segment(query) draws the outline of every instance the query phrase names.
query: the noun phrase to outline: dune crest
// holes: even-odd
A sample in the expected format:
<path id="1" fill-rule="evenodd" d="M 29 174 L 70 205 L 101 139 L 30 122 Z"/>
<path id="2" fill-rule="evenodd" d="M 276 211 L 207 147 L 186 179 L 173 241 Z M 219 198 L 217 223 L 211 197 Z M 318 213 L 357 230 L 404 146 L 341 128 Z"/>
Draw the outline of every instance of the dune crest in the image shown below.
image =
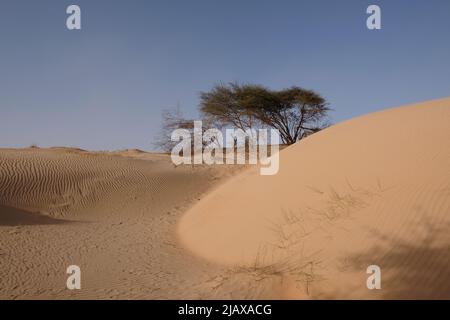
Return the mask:
<path id="1" fill-rule="evenodd" d="M 270 277 L 280 278 L 284 298 L 450 298 L 450 124 L 450 98 L 447 98 L 383 111 L 356 118 L 331 127 L 304 140 L 280 152 L 280 172 L 274 176 L 260 176 L 256 168 L 236 176 L 205 197 L 183 216 L 178 228 L 179 234 L 186 247 L 203 258 L 234 267 L 241 266 Z M 366 286 L 366 268 L 371 265 L 379 265 L 382 271 L 382 290 L 368 290 Z"/>

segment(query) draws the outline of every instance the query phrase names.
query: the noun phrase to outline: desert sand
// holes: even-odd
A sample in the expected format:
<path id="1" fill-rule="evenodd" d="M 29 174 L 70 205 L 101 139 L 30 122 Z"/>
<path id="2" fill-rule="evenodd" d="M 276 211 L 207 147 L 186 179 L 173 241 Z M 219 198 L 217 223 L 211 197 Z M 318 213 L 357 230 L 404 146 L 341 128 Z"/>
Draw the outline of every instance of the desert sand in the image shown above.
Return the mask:
<path id="1" fill-rule="evenodd" d="M 249 299 L 256 298 L 281 299 L 360 298 L 364 299 L 433 298 L 450 298 L 450 98 L 373 113 L 333 126 L 281 151 L 279 173 L 274 176 L 260 176 L 258 166 L 173 166 L 168 155 L 129 150 L 118 152 L 91 152 L 68 148 L 0 149 L 0 299 L 193 299 L 220 298 Z M 382 274 L 382 290 L 368 290 L 366 268 L 374 264 L 380 266 Z M 81 290 L 68 290 L 66 269 L 70 264 L 81 267 Z"/>
<path id="2" fill-rule="evenodd" d="M 229 266 L 230 274 L 246 272 L 263 286 L 270 285 L 280 298 L 333 299 L 402 299 L 425 298 L 450 299 L 450 98 L 391 109 L 356 118 L 323 130 L 280 152 L 280 172 L 274 176 L 261 176 L 255 167 L 231 179 L 209 194 L 184 215 L 179 226 L 180 237 L 187 248 L 204 259 Z M 369 290 L 366 285 L 367 269 L 372 264 L 381 268 L 381 290 Z"/>
<path id="3" fill-rule="evenodd" d="M 54 148 L 48 149 L 30 148 L 20 150 L 0 149 L 0 299 L 124 299 L 229 298 L 233 292 L 215 291 L 215 276 L 222 273 L 221 267 L 203 261 L 193 256 L 180 246 L 176 234 L 176 224 L 181 214 L 208 190 L 243 168 L 239 167 L 175 167 L 167 154 L 151 154 L 137 150 L 129 150 L 118 152 L 90 152 L 68 148 Z M 66 267 L 77 264 L 81 269 L 81 290 L 67 290 L 66 285 Z"/>

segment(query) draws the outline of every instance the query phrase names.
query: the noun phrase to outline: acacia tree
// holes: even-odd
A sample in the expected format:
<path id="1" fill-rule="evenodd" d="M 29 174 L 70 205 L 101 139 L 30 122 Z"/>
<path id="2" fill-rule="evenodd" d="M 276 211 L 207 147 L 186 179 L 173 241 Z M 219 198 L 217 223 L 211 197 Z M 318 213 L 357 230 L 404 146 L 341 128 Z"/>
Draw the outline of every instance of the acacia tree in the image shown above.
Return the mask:
<path id="1" fill-rule="evenodd" d="M 223 127 L 227 125 L 231 125 L 244 131 L 253 128 L 258 125 L 259 120 L 254 113 L 251 106 L 255 101 L 255 97 L 260 95 L 261 86 L 245 84 L 243 85 L 234 82 L 227 84 L 217 84 L 209 92 L 200 92 L 200 110 L 203 115 L 218 127 Z"/>
<path id="2" fill-rule="evenodd" d="M 170 109 L 166 109 L 162 111 L 162 123 L 161 130 L 159 134 L 153 143 L 154 146 L 166 152 L 170 152 L 173 148 L 178 142 L 171 140 L 171 136 L 174 131 L 178 129 L 184 129 L 190 132 L 191 137 L 192 149 L 194 146 L 194 119 L 185 118 L 179 106 L 176 108 Z M 212 125 L 207 121 L 203 121 L 202 134 Z M 214 139 L 210 140 L 211 141 L 202 140 L 202 145 L 205 146 L 211 143 L 220 143 Z"/>
<path id="3" fill-rule="evenodd" d="M 266 90 L 266 98 L 258 98 L 259 104 L 255 104 L 254 112 L 257 118 L 264 123 L 279 130 L 282 141 L 286 144 L 292 144 L 303 138 L 328 126 L 327 118 L 327 114 L 330 109 L 327 103 L 323 97 L 311 90 L 307 90 L 299 87 L 292 87 L 287 89 L 276 91 Z"/>
<path id="4" fill-rule="evenodd" d="M 285 144 L 292 144 L 305 137 L 324 128 L 329 124 L 326 122 L 327 114 L 330 109 L 325 99 L 313 91 L 294 86 L 290 88 L 277 91 L 268 89 L 259 85 L 231 83 L 227 85 L 220 84 L 216 86 L 209 92 L 201 94 L 200 110 L 207 116 L 224 125 L 230 124 L 243 130 L 252 128 L 256 125 L 265 125 L 279 130 L 281 140 Z"/>
<path id="5" fill-rule="evenodd" d="M 154 146 L 166 152 L 170 152 L 176 144 L 176 142 L 171 141 L 171 135 L 174 130 L 179 129 L 186 129 L 191 130 L 193 127 L 193 121 L 185 118 L 184 117 L 178 105 L 177 108 L 171 109 L 166 109 L 162 111 L 162 123 L 161 130 L 159 134 L 153 143 Z"/>

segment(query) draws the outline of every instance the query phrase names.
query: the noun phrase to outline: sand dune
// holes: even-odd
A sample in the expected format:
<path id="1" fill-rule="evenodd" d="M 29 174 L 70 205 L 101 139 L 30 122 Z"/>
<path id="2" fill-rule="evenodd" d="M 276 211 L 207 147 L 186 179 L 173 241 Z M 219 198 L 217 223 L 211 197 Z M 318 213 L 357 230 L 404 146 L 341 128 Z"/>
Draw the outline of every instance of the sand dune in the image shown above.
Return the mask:
<path id="1" fill-rule="evenodd" d="M 83 213 L 83 209 L 90 208 L 100 202 L 107 202 L 114 201 L 116 194 L 122 195 L 120 201 L 125 200 L 127 195 L 122 192 L 132 191 L 133 185 L 137 187 L 141 184 L 150 183 L 153 176 L 145 175 L 140 168 L 144 163 L 125 161 L 121 158 L 102 155 L 97 155 L 75 150 L 63 150 L 59 148 L 50 150 L 39 150 L 19 151 L 13 150 L 1 152 L 0 157 L 2 164 L 0 171 L 0 177 L 1 203 L 20 208 L 39 211 L 52 216 L 65 216 L 69 214 L 73 216 Z M 135 188 L 137 193 L 139 188 Z M 97 211 L 97 215 L 102 214 Z"/>
<path id="2" fill-rule="evenodd" d="M 209 194 L 184 215 L 179 226 L 179 234 L 186 247 L 200 257 L 229 266 L 230 274 L 235 274 L 237 269 L 252 275 L 257 280 L 272 281 L 273 288 L 284 298 L 361 298 L 365 299 L 388 298 L 450 298 L 450 99 L 443 99 L 374 113 L 333 126 L 302 141 L 280 152 L 280 170 L 277 176 L 260 176 L 256 167 L 233 178 Z M 366 267 L 374 264 L 380 266 L 382 273 L 382 290 L 368 290 L 366 286 Z"/>
<path id="3" fill-rule="evenodd" d="M 146 153 L 132 150 L 111 153 L 101 152 L 94 153 L 70 148 L 55 148 L 47 149 L 32 148 L 23 150 L 0 150 L 0 299 L 83 298 L 105 299 L 114 298 L 141 298 L 148 299 L 228 297 L 231 291 L 214 291 L 210 280 L 222 273 L 220 266 L 211 265 L 189 254 L 178 243 L 175 230 L 179 216 L 208 190 L 243 168 L 183 167 L 174 167 L 167 155 Z M 66 288 L 66 268 L 73 264 L 80 266 L 82 274 L 82 290 L 72 292 Z"/>
<path id="4" fill-rule="evenodd" d="M 280 152 L 280 170 L 277 176 L 260 176 L 257 166 L 245 170 L 239 166 L 174 166 L 167 155 L 146 153 L 140 150 L 126 150 L 115 152 L 95 152 L 63 147 L 44 149 L 0 149 L 0 299 L 87 299 L 163 299 L 232 298 L 241 299 L 264 298 L 450 298 L 450 143 L 450 98 L 371 114 L 326 129 Z M 73 264 L 80 266 L 82 273 L 82 290 L 69 291 L 66 287 L 66 268 Z M 366 267 L 373 264 L 380 265 L 382 272 L 382 290 L 366 289 Z"/>

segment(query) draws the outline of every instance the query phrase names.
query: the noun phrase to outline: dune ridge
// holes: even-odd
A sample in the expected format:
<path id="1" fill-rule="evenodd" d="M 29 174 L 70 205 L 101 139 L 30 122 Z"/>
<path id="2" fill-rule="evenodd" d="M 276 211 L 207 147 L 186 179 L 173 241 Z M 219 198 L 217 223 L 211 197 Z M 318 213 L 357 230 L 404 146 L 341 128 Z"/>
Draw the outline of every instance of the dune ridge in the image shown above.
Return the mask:
<path id="1" fill-rule="evenodd" d="M 275 176 L 260 176 L 258 167 L 226 166 L 173 166 L 168 155 L 132 150 L 112 152 L 92 152 L 71 148 L 0 149 L 0 299 L 230 299 L 311 299 L 330 298 L 395 299 L 426 298 L 449 299 L 450 285 L 450 149 L 449 138 L 450 98 L 382 111 L 357 118 L 331 127 L 280 151 L 280 172 Z M 66 267 L 73 264 L 80 265 L 82 272 L 82 291 L 71 291 L 66 288 Z M 368 290 L 366 268 L 374 263 L 382 269 L 382 290 Z"/>
<path id="2" fill-rule="evenodd" d="M 143 183 L 149 183 L 150 178 L 139 170 L 139 162 L 131 163 L 116 157 L 68 152 L 60 152 L 56 150 L 31 150 L 26 152 L 12 150 L 0 152 L 0 190 L 1 194 L 0 203 L 6 204 L 20 208 L 44 211 L 48 214 L 54 216 L 65 216 L 69 211 L 73 212 L 91 206 L 100 201 L 105 201 L 106 196 L 111 198 L 115 193 L 120 193 L 136 184 Z"/>
<path id="3" fill-rule="evenodd" d="M 198 203 L 183 216 L 178 229 L 181 240 L 189 250 L 206 259 L 226 265 L 233 269 L 239 266 L 249 268 L 263 277 L 277 279 L 282 298 L 360 298 L 367 299 L 450 298 L 450 164 L 450 99 L 447 98 L 378 112 L 353 119 L 326 129 L 280 152 L 280 170 L 277 176 L 260 176 L 254 168 L 231 179 Z M 382 290 L 368 290 L 366 286 L 366 268 L 372 264 L 379 265 L 382 271 Z"/>

